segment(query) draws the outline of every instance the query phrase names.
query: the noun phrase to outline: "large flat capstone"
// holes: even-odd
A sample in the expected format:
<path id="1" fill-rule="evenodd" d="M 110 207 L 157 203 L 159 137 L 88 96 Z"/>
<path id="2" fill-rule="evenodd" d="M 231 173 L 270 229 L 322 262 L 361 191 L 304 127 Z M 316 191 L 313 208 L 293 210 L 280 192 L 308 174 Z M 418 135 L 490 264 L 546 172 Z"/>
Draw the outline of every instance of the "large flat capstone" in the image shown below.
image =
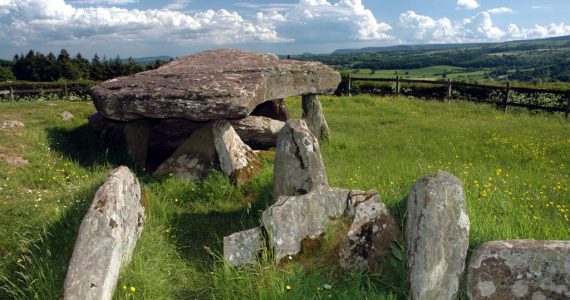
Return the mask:
<path id="1" fill-rule="evenodd" d="M 64 284 L 64 298 L 71 300 L 75 299 L 100 300 L 111 299 L 115 288 L 121 267 L 129 262 L 138 239 L 142 232 L 145 219 L 145 211 L 141 201 L 141 188 L 137 179 L 126 166 L 113 170 L 105 182 L 97 191 L 91 205 L 80 226 L 78 235 Z"/>
<path id="2" fill-rule="evenodd" d="M 241 118 L 250 115 L 256 106 L 266 101 L 299 95 L 329 93 L 336 89 L 340 81 L 340 74 L 324 64 L 317 62 L 303 62 L 292 60 L 281 60 L 273 54 L 264 54 L 232 49 L 219 49 L 199 53 L 177 59 L 156 69 L 106 81 L 92 88 L 90 92 L 97 110 L 106 118 L 122 121 L 144 118 L 184 118 L 195 121 Z"/>

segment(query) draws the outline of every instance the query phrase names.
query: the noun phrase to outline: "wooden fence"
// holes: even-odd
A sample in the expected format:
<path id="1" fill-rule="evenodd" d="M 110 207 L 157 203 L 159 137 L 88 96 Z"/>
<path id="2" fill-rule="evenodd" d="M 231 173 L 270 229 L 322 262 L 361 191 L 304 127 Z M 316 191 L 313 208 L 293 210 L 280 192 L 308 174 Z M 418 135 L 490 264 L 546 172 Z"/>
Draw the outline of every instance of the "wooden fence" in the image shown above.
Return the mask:
<path id="1" fill-rule="evenodd" d="M 353 77 L 350 75 L 343 77 L 343 81 L 337 93 L 348 95 L 355 93 L 388 94 L 405 94 L 417 96 L 425 96 L 449 100 L 454 98 L 454 91 L 461 91 L 465 94 L 475 91 L 482 97 L 469 98 L 459 97 L 462 100 L 485 103 L 492 103 L 498 105 L 506 112 L 508 106 L 544 110 L 554 112 L 563 112 L 567 118 L 570 114 L 570 90 L 535 89 L 531 88 L 513 87 L 509 81 L 503 87 L 460 82 L 454 82 L 450 79 L 444 81 L 404 79 L 399 76 L 395 78 L 371 78 Z M 434 86 L 438 86 L 443 93 L 436 94 L 422 95 L 416 95 L 412 92 L 405 93 L 403 90 L 403 84 L 420 84 Z M 364 89 L 354 88 L 354 82 L 378 82 L 395 83 L 395 86 L 390 89 Z M 530 97 L 540 95 L 557 99 L 549 103 L 542 103 L 539 101 L 514 101 L 513 93 Z M 488 99 L 491 92 L 500 94 L 499 99 Z"/>
<path id="2" fill-rule="evenodd" d="M 43 88 L 21 89 L 17 89 L 11 86 L 0 88 L 0 96 L 4 95 L 8 95 L 11 101 L 15 101 L 17 95 L 34 94 L 40 94 L 59 93 L 63 95 L 65 100 L 70 100 L 70 93 L 74 92 L 78 92 L 82 94 L 87 94 L 87 87 L 78 86 L 68 87 L 67 83 L 61 85 L 48 88 Z"/>

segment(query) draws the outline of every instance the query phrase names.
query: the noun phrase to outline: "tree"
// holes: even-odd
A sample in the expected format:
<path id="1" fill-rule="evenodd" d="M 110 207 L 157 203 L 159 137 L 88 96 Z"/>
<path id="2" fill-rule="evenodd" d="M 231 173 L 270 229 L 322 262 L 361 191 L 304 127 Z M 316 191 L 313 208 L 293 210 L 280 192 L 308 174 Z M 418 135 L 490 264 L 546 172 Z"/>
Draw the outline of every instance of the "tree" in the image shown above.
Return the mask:
<path id="1" fill-rule="evenodd" d="M 38 69 L 39 64 L 36 62 L 37 58 L 36 54 L 32 49 L 25 55 L 15 55 L 14 60 L 14 64 L 12 68 L 13 75 L 19 80 L 39 81 L 40 79 Z"/>
<path id="2" fill-rule="evenodd" d="M 73 59 L 72 62 L 77 70 L 79 75 L 79 79 L 87 79 L 89 78 L 90 70 L 90 65 L 88 60 L 84 58 L 83 57 L 79 52 Z"/>
<path id="3" fill-rule="evenodd" d="M 119 56 L 117 55 L 115 59 L 109 63 L 110 73 L 110 78 L 113 78 L 125 75 L 125 69 L 123 64 Z"/>
<path id="4" fill-rule="evenodd" d="M 15 78 L 10 68 L 0 66 L 0 82 L 12 80 L 15 80 Z"/>
<path id="5" fill-rule="evenodd" d="M 44 69 L 45 74 L 44 75 L 45 81 L 55 81 L 59 79 L 59 72 L 57 64 L 57 59 L 55 55 L 51 52 L 46 56 L 46 65 Z"/>
<path id="6" fill-rule="evenodd" d="M 160 59 L 156 59 L 153 64 L 148 64 L 146 67 L 147 70 L 156 69 L 163 65 L 167 63 L 168 62 Z M 172 59 L 169 60 L 172 61 Z"/>
<path id="7" fill-rule="evenodd" d="M 90 71 L 90 79 L 95 80 L 103 80 L 107 79 L 105 65 L 101 61 L 98 55 L 96 54 L 95 54 L 91 62 Z"/>
<path id="8" fill-rule="evenodd" d="M 127 61 L 127 63 L 125 67 L 125 75 L 135 74 L 136 73 L 141 72 L 145 69 L 142 66 L 135 62 L 133 58 L 131 57 L 129 57 Z"/>
<path id="9" fill-rule="evenodd" d="M 57 63 L 59 74 L 60 79 L 64 79 L 75 80 L 80 79 L 81 73 L 77 66 L 73 63 L 69 54 L 66 49 L 61 49 L 60 53 L 57 58 Z"/>

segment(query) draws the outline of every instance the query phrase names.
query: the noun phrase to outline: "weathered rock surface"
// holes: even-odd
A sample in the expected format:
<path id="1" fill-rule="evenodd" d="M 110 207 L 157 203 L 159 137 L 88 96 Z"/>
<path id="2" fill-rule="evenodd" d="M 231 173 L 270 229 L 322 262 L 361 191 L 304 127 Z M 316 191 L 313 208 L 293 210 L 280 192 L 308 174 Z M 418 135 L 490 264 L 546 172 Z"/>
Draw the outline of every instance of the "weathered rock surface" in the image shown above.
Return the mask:
<path id="1" fill-rule="evenodd" d="M 193 133 L 207 124 L 207 122 L 193 122 L 183 119 L 163 119 L 161 120 L 150 120 L 151 124 L 149 142 L 149 146 L 147 158 L 147 169 L 154 170 L 175 152 L 177 148 L 181 146 Z"/>
<path id="2" fill-rule="evenodd" d="M 322 106 L 317 95 L 312 94 L 310 95 L 303 95 L 302 100 L 303 119 L 306 121 L 307 125 L 311 131 L 319 140 L 324 141 L 328 141 L 330 137 L 330 130 L 325 118 L 324 114 L 322 110 Z"/>
<path id="3" fill-rule="evenodd" d="M 341 244 L 339 252 L 340 265 L 343 269 L 352 270 L 366 270 L 379 271 L 384 258 L 390 255 L 390 246 L 393 241 L 399 240 L 401 233 L 398 225 L 384 204 L 380 199 L 378 193 L 373 191 L 369 192 L 350 191 L 349 197 L 353 210 L 352 223 L 348 230 L 345 241 Z"/>
<path id="4" fill-rule="evenodd" d="M 24 123 L 20 122 L 22 121 L 14 120 L 7 120 L 2 122 L 2 128 L 4 129 L 21 128 L 25 127 Z"/>
<path id="5" fill-rule="evenodd" d="M 74 119 L 74 115 L 70 112 L 68 111 L 64 111 L 60 113 L 61 118 L 65 121 L 70 121 Z"/>
<path id="6" fill-rule="evenodd" d="M 258 105 L 253 111 L 250 115 L 257 116 L 261 116 L 276 120 L 285 122 L 289 119 L 289 115 L 285 105 L 285 99 L 275 99 L 277 100 L 272 100 L 264 102 Z"/>
<path id="7" fill-rule="evenodd" d="M 123 133 L 123 130 L 126 123 L 118 122 L 106 119 L 99 113 L 97 112 L 93 114 L 88 118 L 88 125 L 94 132 L 98 133 L 101 138 L 106 140 L 108 139 L 115 138 Z"/>
<path id="8" fill-rule="evenodd" d="M 29 164 L 28 160 L 18 156 L 16 156 L 0 153 L 0 161 L 3 161 L 10 165 L 18 167 L 25 166 Z"/>
<path id="9" fill-rule="evenodd" d="M 280 196 L 285 196 L 302 195 L 321 185 L 328 186 L 328 182 L 317 138 L 311 133 L 304 120 L 289 120 L 278 135 L 275 158 L 274 168 L 273 191 L 273 198 L 276 199 Z"/>
<path id="10" fill-rule="evenodd" d="M 274 255 L 276 262 L 289 255 L 297 255 L 301 250 L 301 241 L 306 238 L 313 239 L 319 238 L 326 230 L 326 228 L 331 218 L 340 218 L 345 211 L 349 197 L 350 190 L 336 188 L 332 188 L 325 186 L 318 186 L 306 194 L 298 196 L 283 196 L 278 198 L 276 203 L 263 212 L 262 217 L 263 223 L 271 238 L 270 242 L 274 248 Z"/>
<path id="11" fill-rule="evenodd" d="M 150 136 L 150 123 L 146 120 L 135 120 L 137 121 L 130 122 L 125 125 L 123 130 L 127 147 L 128 154 L 134 163 L 137 168 L 146 169 L 147 158 Z"/>
<path id="12" fill-rule="evenodd" d="M 231 177 L 236 183 L 241 184 L 246 182 L 251 179 L 256 172 L 260 169 L 261 164 L 253 150 L 241 140 L 229 122 L 225 120 L 221 120 L 213 122 L 213 134 L 215 147 L 219 161 L 220 167 L 223 173 Z"/>
<path id="13" fill-rule="evenodd" d="M 225 120 L 219 120 L 208 123 L 194 133 L 163 163 L 155 170 L 155 175 L 161 175 L 172 174 L 185 179 L 194 180 L 200 179 L 206 176 L 210 169 L 217 168 L 233 179 L 236 183 L 240 184 L 250 179 L 260 167 L 260 163 L 256 155 L 250 147 L 243 143 L 229 122 Z"/>
<path id="14" fill-rule="evenodd" d="M 459 179 L 445 172 L 440 172 L 435 175 L 422 178 L 416 182 L 407 201 L 407 219 L 405 229 L 406 233 L 407 251 L 411 288 L 412 299 L 453 299 L 458 290 L 460 277 L 464 269 L 469 237 L 469 219 L 466 213 L 466 199 L 462 184 Z"/>
<path id="15" fill-rule="evenodd" d="M 175 60 L 156 69 L 129 76 L 108 80 L 92 88 L 90 92 L 97 110 L 110 119 L 124 121 L 142 118 L 183 118 L 195 121 L 204 121 L 239 118 L 248 116 L 257 105 L 269 100 L 298 95 L 326 93 L 333 92 L 340 81 L 340 74 L 324 64 L 316 62 L 303 62 L 291 60 L 280 60 L 274 54 L 265 54 L 229 49 L 220 49 L 202 52 Z"/>
<path id="16" fill-rule="evenodd" d="M 399 228 L 381 201 L 376 191 L 363 192 L 324 186 L 318 186 L 307 194 L 296 196 L 285 196 L 279 197 L 276 203 L 263 212 L 262 217 L 264 226 L 271 237 L 270 242 L 274 250 L 274 256 L 277 263 L 285 257 L 298 255 L 301 251 L 302 241 L 306 239 L 316 239 L 324 234 L 332 219 L 342 219 L 351 225 L 346 235 L 346 240 L 342 242 L 339 252 L 339 257 L 342 267 L 346 269 L 376 269 L 384 256 L 388 255 L 390 243 L 399 236 Z"/>
<path id="17" fill-rule="evenodd" d="M 257 258 L 259 253 L 262 248 L 262 227 L 257 227 L 255 228 L 235 233 L 229 236 L 224 237 L 223 242 L 224 257 L 229 264 L 233 266 L 240 266 L 254 262 Z"/>
<path id="18" fill-rule="evenodd" d="M 161 176 L 171 174 L 184 179 L 193 180 L 197 180 L 205 177 L 211 169 L 218 165 L 218 159 L 215 147 L 213 128 L 214 122 L 210 122 L 195 132 L 165 161 L 155 170 L 154 175 Z"/>
<path id="19" fill-rule="evenodd" d="M 570 299 L 570 241 L 546 241 L 524 240 L 514 240 L 510 241 L 495 241 L 483 243 L 471 258 L 468 270 L 468 280 L 471 298 L 475 300 L 482 299 L 530 299 L 534 300 L 551 299 Z"/>
<path id="20" fill-rule="evenodd" d="M 245 118 L 229 120 L 231 124 L 239 136 L 243 141 L 245 143 L 254 149 L 267 149 L 276 145 L 278 135 L 285 124 L 284 122 L 260 116 L 255 116 L 251 115 Z"/>
<path id="21" fill-rule="evenodd" d="M 149 133 L 146 160 L 146 169 L 154 170 L 167 159 L 196 131 L 207 124 L 209 122 L 195 122 L 182 119 L 163 119 L 159 120 L 145 119 L 149 127 Z M 285 122 L 283 122 L 265 117 L 252 115 L 244 118 L 228 120 L 244 143 L 254 149 L 266 149 L 275 146 L 278 134 Z M 95 113 L 89 117 L 89 126 L 103 138 L 108 140 L 122 136 L 125 131 L 125 125 L 133 123 L 137 123 L 137 121 L 127 123 L 114 121 L 105 118 L 99 113 Z M 126 137 L 128 149 L 134 150 L 135 148 L 129 147 L 129 138 Z M 135 162 L 140 161 L 132 157 Z"/>
<path id="22" fill-rule="evenodd" d="M 126 166 L 113 170 L 105 182 L 97 191 L 89 210 L 82 221 L 64 284 L 64 299 L 111 299 L 121 267 L 127 264 L 130 260 L 137 241 L 141 234 L 145 218 L 145 211 L 141 201 L 141 188 L 137 179 Z"/>

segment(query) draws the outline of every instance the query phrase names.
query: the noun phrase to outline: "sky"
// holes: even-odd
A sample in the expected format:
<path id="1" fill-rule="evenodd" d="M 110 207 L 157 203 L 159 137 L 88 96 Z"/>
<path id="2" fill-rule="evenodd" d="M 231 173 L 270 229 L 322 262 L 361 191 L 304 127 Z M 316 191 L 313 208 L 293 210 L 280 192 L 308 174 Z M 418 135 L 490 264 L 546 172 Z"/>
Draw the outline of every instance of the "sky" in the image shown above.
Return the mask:
<path id="1" fill-rule="evenodd" d="M 0 58 L 11 59 L 15 53 L 26 53 L 31 49 L 45 53 L 66 48 L 71 54 L 80 52 L 88 58 L 96 53 L 102 56 L 140 57 L 165 55 L 177 57 L 212 48 L 236 48 L 280 54 L 329 53 L 336 49 L 407 44 L 457 43 L 472 42 L 494 42 L 570 35 L 570 0 L 363 0 L 243 0 L 235 1 L 213 0 L 177 0 L 161 1 L 139 0 L 0 0 Z"/>

